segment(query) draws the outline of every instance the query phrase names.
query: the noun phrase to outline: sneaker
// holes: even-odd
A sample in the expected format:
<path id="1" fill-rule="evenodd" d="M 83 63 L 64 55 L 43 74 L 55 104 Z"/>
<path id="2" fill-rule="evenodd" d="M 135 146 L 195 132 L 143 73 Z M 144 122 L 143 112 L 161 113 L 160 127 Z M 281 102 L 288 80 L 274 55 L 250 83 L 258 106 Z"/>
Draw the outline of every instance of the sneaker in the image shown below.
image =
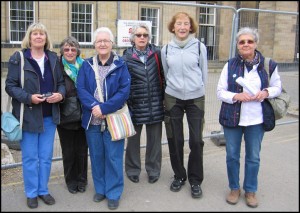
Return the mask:
<path id="1" fill-rule="evenodd" d="M 252 208 L 256 208 L 258 205 L 258 201 L 256 197 L 254 192 L 247 192 L 245 193 L 246 203 L 247 205 Z"/>
<path id="2" fill-rule="evenodd" d="M 236 189 L 238 190 L 231 190 L 231 191 L 228 195 L 226 199 L 227 203 L 231 204 L 232 205 L 238 204 L 236 203 L 238 202 L 240 195 L 240 189 Z"/>
<path id="3" fill-rule="evenodd" d="M 202 194 L 202 190 L 200 186 L 201 185 L 192 185 L 191 188 L 191 193 L 193 198 L 200 198 Z"/>
<path id="4" fill-rule="evenodd" d="M 180 191 L 181 187 L 185 184 L 185 181 L 180 178 L 175 177 L 170 187 L 170 190 L 174 192 L 176 192 Z"/>
<path id="5" fill-rule="evenodd" d="M 117 209 L 119 205 L 119 200 L 116 200 L 108 199 L 108 208 L 112 210 Z"/>

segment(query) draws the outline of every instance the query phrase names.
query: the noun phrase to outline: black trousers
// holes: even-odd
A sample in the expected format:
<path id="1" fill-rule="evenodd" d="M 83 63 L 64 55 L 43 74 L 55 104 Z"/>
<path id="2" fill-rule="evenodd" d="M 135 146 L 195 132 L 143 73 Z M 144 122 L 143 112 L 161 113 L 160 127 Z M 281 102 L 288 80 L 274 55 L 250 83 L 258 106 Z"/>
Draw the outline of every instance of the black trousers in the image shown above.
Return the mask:
<path id="1" fill-rule="evenodd" d="M 202 132 L 203 132 L 204 116 L 205 96 L 199 98 L 187 100 L 181 100 L 171 96 L 165 93 L 165 106 L 166 110 L 165 115 L 165 123 L 166 131 L 168 142 L 171 165 L 174 172 L 175 177 L 180 178 L 184 180 L 188 179 L 191 185 L 201 185 L 203 178 L 203 148 L 204 144 Z M 190 150 L 187 167 L 188 168 L 187 173 L 184 164 L 184 136 L 183 121 L 184 113 L 186 113 L 187 120 L 188 124 L 189 134 L 189 146 Z"/>
<path id="2" fill-rule="evenodd" d="M 81 127 L 76 130 L 62 128 L 64 127 L 57 126 L 58 134 L 60 138 L 60 142 L 62 150 L 63 163 L 64 171 L 64 175 L 65 181 L 68 187 L 75 187 L 79 185 L 87 185 L 87 179 L 88 157 L 88 146 L 86 141 L 85 130 Z"/>

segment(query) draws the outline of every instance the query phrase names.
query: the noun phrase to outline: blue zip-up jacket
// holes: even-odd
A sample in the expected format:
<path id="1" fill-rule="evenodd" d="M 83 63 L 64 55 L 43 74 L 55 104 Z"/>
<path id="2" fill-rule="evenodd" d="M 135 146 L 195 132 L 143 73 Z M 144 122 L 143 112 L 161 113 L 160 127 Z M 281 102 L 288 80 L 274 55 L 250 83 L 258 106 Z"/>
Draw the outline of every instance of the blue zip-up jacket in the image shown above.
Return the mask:
<path id="1" fill-rule="evenodd" d="M 241 102 L 238 101 L 232 104 L 222 102 L 222 103 L 219 115 L 219 123 L 224 126 L 229 127 L 235 127 L 239 125 L 240 116 Z M 244 77 L 244 61 L 238 56 L 233 58 L 228 61 L 228 91 L 237 93 L 241 93 L 244 89 L 235 81 L 239 76 Z M 257 68 L 258 74 L 261 80 L 261 90 L 268 87 L 268 75 L 264 67 L 264 62 L 265 58 L 261 54 L 260 52 L 256 50 L 257 54 L 259 54 L 259 65 Z M 268 125 L 273 125 L 274 121 L 274 113 L 267 102 L 263 100 L 262 104 L 263 110 L 263 114 L 264 112 L 263 118 L 265 125 L 270 126 Z M 270 60 L 269 68 L 270 76 L 271 76 L 275 69 L 277 65 L 273 60 Z"/>
<path id="2" fill-rule="evenodd" d="M 23 49 L 24 61 L 24 86 L 22 90 L 21 85 L 21 71 L 20 73 L 21 65 L 20 60 L 21 60 L 19 52 L 16 52 L 10 57 L 8 65 L 8 71 L 5 90 L 12 98 L 13 113 L 19 121 L 20 117 L 20 107 L 22 101 L 24 105 L 23 130 L 36 133 L 40 133 L 44 131 L 43 120 L 43 111 L 42 104 L 31 104 L 31 98 L 32 94 L 41 94 L 44 92 L 40 86 L 40 79 L 39 74 L 35 71 L 35 67 L 29 62 L 30 58 L 30 54 L 29 49 Z M 58 62 L 58 58 L 56 53 L 45 49 L 45 53 L 50 63 L 50 67 L 53 78 L 53 92 L 57 92 L 61 93 L 64 98 L 65 96 L 65 85 L 63 76 Z M 52 116 L 54 124 L 59 124 L 60 118 L 59 103 L 51 104 L 52 108 Z"/>
<path id="3" fill-rule="evenodd" d="M 93 68 L 93 57 L 87 59 L 83 63 L 78 73 L 77 82 L 77 90 L 78 96 L 82 105 L 83 112 L 82 119 L 82 128 L 88 129 L 89 125 L 92 115 L 92 109 L 95 105 L 99 105 L 103 115 L 109 114 L 121 109 L 124 104 L 129 97 L 130 89 L 131 78 L 126 65 L 123 59 L 114 53 L 113 63 L 111 65 L 108 73 L 104 80 L 103 88 L 104 94 L 103 93 L 104 103 L 100 103 L 94 96 L 95 92 L 97 88 L 97 84 L 95 78 L 95 74 Z"/>

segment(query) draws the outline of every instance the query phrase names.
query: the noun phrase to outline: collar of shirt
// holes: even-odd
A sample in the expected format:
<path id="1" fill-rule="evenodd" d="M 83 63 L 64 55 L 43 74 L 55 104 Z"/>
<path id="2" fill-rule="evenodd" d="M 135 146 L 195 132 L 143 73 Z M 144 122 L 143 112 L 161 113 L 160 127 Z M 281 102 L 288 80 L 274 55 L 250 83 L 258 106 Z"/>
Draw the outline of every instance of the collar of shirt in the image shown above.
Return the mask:
<path id="1" fill-rule="evenodd" d="M 99 58 L 100 57 L 97 57 L 98 65 L 103 66 L 110 66 L 113 62 L 114 55 L 111 53 L 109 58 L 104 65 L 102 63 Z"/>

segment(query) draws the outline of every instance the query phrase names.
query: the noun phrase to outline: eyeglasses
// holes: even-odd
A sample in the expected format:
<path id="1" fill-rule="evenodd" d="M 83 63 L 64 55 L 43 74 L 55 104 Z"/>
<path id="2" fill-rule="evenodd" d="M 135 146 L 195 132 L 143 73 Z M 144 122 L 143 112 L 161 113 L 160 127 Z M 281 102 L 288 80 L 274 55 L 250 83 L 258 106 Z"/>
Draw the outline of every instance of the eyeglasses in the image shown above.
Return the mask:
<path id="1" fill-rule="evenodd" d="M 149 34 L 135 34 L 135 36 L 138 36 L 136 37 L 141 38 L 143 35 L 144 38 L 148 38 Z"/>
<path id="2" fill-rule="evenodd" d="M 65 52 L 69 52 L 71 49 L 71 52 L 76 53 L 77 51 L 77 49 L 75 48 L 64 48 L 63 51 Z"/>
<path id="3" fill-rule="evenodd" d="M 248 44 L 252 44 L 255 42 L 252 40 L 242 40 L 237 43 L 240 45 L 244 45 L 247 41 Z"/>
<path id="4" fill-rule="evenodd" d="M 109 40 L 99 40 L 94 43 L 98 44 L 105 43 L 103 44 L 108 45 L 113 42 Z"/>

